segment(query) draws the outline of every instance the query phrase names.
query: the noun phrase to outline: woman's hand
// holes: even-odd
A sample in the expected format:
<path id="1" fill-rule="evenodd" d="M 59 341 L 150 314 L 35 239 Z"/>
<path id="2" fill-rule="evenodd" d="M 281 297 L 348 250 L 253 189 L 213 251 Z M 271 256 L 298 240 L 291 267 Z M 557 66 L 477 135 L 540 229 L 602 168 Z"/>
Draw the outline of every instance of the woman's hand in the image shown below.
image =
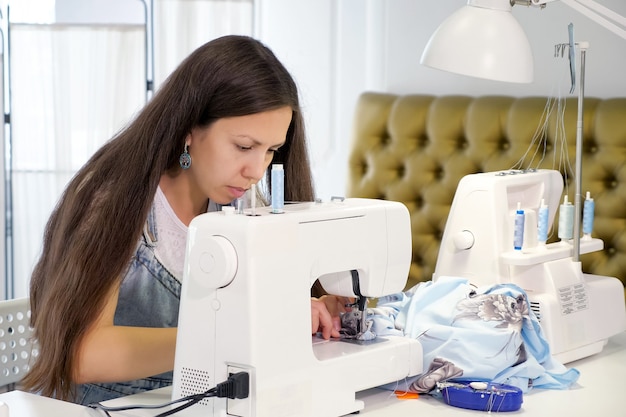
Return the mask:
<path id="1" fill-rule="evenodd" d="M 316 298 L 311 298 L 311 313 L 312 335 L 320 331 L 324 339 L 336 338 L 340 337 L 339 331 L 341 327 L 340 313 L 350 311 L 351 307 L 348 305 L 352 303 L 351 298 L 332 295 L 324 295 L 318 299 Z"/>

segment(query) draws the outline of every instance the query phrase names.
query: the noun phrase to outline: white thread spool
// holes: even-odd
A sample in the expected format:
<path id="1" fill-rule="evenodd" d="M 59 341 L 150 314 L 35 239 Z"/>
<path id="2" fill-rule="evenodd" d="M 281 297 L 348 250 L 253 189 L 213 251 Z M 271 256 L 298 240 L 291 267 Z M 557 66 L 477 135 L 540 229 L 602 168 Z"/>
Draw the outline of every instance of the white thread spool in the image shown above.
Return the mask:
<path id="1" fill-rule="evenodd" d="M 524 235 L 524 227 L 525 219 L 524 210 L 521 209 L 521 204 L 519 201 L 517 204 L 517 209 L 515 214 L 514 233 L 514 250 L 521 250 L 523 245 Z"/>
<path id="2" fill-rule="evenodd" d="M 563 204 L 560 205 L 559 212 L 559 218 L 558 237 L 563 240 L 569 240 L 573 238 L 574 207 L 568 200 L 567 194 L 566 196 L 565 194 Z"/>
<path id="3" fill-rule="evenodd" d="M 256 216 L 256 184 L 251 184 L 251 192 L 250 190 L 251 196 L 251 214 L 252 216 Z"/>

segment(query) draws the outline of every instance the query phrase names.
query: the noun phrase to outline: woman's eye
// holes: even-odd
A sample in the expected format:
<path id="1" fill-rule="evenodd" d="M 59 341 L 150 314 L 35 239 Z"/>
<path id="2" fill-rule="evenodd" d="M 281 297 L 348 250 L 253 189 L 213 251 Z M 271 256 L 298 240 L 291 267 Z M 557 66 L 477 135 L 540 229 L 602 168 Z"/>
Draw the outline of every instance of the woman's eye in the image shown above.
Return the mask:
<path id="1" fill-rule="evenodd" d="M 244 146 L 238 145 L 238 148 L 243 151 L 251 150 L 253 148 L 249 146 Z"/>

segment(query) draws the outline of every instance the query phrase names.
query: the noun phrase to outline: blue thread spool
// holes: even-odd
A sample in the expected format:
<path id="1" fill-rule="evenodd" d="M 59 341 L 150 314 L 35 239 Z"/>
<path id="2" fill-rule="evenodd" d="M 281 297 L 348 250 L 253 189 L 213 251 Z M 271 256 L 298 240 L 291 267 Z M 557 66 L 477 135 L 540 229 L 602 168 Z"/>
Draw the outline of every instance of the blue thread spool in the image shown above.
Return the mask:
<path id="1" fill-rule="evenodd" d="M 594 216 L 595 204 L 594 200 L 590 196 L 590 192 L 587 192 L 583 207 L 583 233 L 586 235 L 591 235 L 593 228 Z"/>
<path id="2" fill-rule="evenodd" d="M 273 164 L 271 174 L 271 199 L 272 213 L 284 213 L 284 172 L 282 164 Z"/>

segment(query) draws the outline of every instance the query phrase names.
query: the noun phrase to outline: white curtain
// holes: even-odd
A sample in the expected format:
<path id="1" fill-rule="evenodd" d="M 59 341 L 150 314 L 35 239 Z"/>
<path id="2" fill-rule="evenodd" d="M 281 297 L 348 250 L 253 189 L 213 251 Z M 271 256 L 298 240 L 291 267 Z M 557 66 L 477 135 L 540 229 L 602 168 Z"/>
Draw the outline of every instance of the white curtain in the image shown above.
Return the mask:
<path id="1" fill-rule="evenodd" d="M 12 147 L 14 297 L 27 296 L 30 273 L 40 253 L 44 226 L 54 206 L 70 178 L 104 142 L 127 123 L 145 102 L 145 33 L 143 25 L 33 25 L 13 24 L 11 28 Z M 253 34 L 253 0 L 156 0 L 154 36 L 155 50 L 155 83 L 157 87 L 186 55 L 205 41 L 228 33 Z"/>
<path id="2" fill-rule="evenodd" d="M 12 124 L 13 238 L 15 297 L 28 295 L 28 280 L 36 259 L 40 252 L 44 225 L 66 184 L 79 167 L 138 110 L 145 100 L 144 85 L 144 27 L 99 27 L 40 25 L 24 26 L 16 25 L 11 28 Z"/>
<path id="3" fill-rule="evenodd" d="M 199 46 L 209 40 L 228 34 L 253 35 L 253 17 L 254 9 L 252 0 L 156 0 L 155 15 L 155 81 L 158 86 L 187 55 Z"/>

